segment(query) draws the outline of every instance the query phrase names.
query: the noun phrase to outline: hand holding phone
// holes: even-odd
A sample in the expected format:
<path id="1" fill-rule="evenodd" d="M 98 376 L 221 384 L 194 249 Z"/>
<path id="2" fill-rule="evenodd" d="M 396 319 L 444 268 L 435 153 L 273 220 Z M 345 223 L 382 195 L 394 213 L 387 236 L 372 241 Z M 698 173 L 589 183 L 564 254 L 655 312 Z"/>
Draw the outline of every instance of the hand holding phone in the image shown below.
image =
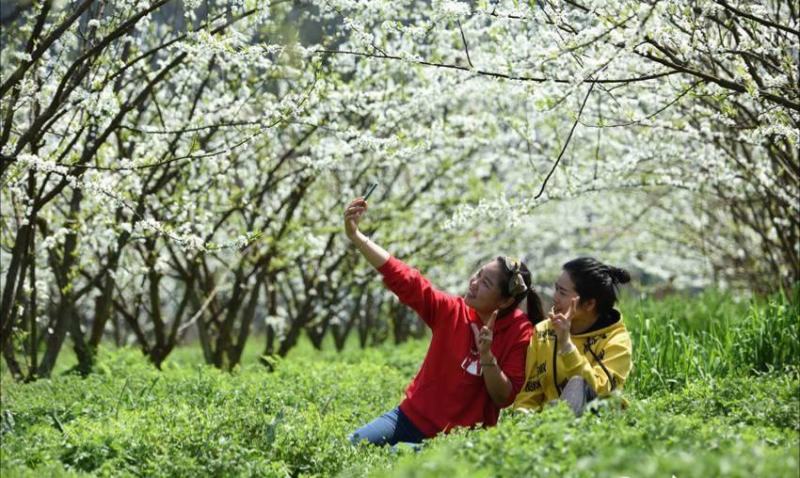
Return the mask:
<path id="1" fill-rule="evenodd" d="M 363 197 L 364 200 L 366 201 L 378 185 L 377 183 L 372 183 L 369 188 Z"/>

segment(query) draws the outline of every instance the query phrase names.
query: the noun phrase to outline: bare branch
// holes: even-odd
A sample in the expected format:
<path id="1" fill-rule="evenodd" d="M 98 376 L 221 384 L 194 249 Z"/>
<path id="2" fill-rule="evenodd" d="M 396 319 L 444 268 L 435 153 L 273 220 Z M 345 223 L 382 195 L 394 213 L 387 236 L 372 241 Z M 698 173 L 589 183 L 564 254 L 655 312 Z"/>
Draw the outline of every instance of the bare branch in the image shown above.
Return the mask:
<path id="1" fill-rule="evenodd" d="M 326 55 L 339 54 L 397 61 L 404 61 L 415 64 L 426 66 L 463 71 L 485 76 L 510 80 L 533 82 L 550 82 L 566 84 L 571 84 L 575 81 L 566 79 L 539 77 L 519 76 L 483 70 L 477 70 L 462 66 L 450 64 L 425 61 L 423 60 L 411 60 L 392 55 L 384 55 L 346 50 L 317 49 L 314 53 Z M 586 83 L 613 84 L 625 83 L 629 83 L 652 80 L 680 73 L 676 71 L 666 71 L 638 77 L 613 79 L 586 79 L 582 81 Z"/>
<path id="2" fill-rule="evenodd" d="M 474 66 L 471 61 L 468 44 L 462 27 L 460 21 L 461 20 L 457 21 L 465 51 L 468 63 L 472 69 Z"/>
<path id="3" fill-rule="evenodd" d="M 699 85 L 702 82 L 698 81 L 693 83 L 676 97 L 654 112 L 642 118 L 626 122 L 604 125 L 581 122 L 581 125 L 591 128 L 602 128 L 625 127 L 640 123 L 653 118 L 669 108 L 670 107 L 675 104 L 687 94 Z"/>
<path id="4" fill-rule="evenodd" d="M 738 9 L 732 6 L 723 0 L 715 0 L 718 4 L 740 16 L 753 20 L 763 25 L 778 29 L 796 35 L 800 35 L 800 31 L 794 29 L 790 27 L 776 23 L 766 19 L 761 18 Z"/>
<path id="5" fill-rule="evenodd" d="M 82 4 L 78 6 L 71 16 L 66 19 L 52 32 L 43 39 L 39 44 L 37 49 L 31 53 L 31 59 L 22 62 L 17 68 L 0 87 L 0 97 L 3 97 L 8 90 L 22 79 L 26 71 L 39 59 L 55 40 L 59 38 L 89 7 L 93 3 L 92 0 L 85 0 Z"/>
<path id="6" fill-rule="evenodd" d="M 733 81 L 724 79 L 684 66 L 679 65 L 668 60 L 654 55 L 650 53 L 635 52 L 636 54 L 666 66 L 672 68 L 677 72 L 685 73 L 719 85 L 727 89 L 742 93 L 746 93 L 747 89 L 742 85 Z M 770 101 L 781 105 L 796 111 L 800 111 L 800 104 L 773 94 L 760 90 L 758 95 Z"/>
<path id="7" fill-rule="evenodd" d="M 582 103 L 579 111 L 560 153 L 544 181 L 538 194 L 533 199 L 537 199 L 543 195 L 547 183 L 554 172 L 565 152 L 568 146 L 572 136 L 578 124 L 580 117 L 590 95 L 596 83 L 591 83 L 586 95 Z"/>

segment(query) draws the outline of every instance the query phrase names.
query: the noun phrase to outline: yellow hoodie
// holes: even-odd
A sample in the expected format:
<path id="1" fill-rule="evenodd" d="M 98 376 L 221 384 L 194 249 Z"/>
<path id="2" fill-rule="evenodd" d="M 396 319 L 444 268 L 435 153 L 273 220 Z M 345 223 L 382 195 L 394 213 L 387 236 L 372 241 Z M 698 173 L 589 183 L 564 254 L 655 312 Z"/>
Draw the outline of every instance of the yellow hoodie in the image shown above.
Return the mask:
<path id="1" fill-rule="evenodd" d="M 564 355 L 556 353 L 564 344 L 556 344 L 556 336 L 550 320 L 541 321 L 536 327 L 527 351 L 525 384 L 515 399 L 513 407 L 539 409 L 548 401 L 559 398 L 561 391 L 571 377 L 582 376 L 599 396 L 608 395 L 612 390 L 621 389 L 632 367 L 631 355 L 632 347 L 630 337 L 618 311 L 612 310 L 613 318 L 618 319 L 608 326 L 571 337 L 575 349 Z"/>

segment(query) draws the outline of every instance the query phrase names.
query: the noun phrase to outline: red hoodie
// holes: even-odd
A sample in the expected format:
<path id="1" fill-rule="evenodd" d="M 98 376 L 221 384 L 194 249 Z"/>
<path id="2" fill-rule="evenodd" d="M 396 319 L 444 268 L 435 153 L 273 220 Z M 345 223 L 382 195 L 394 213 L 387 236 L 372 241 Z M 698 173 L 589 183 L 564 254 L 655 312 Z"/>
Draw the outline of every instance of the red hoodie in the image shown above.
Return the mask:
<path id="1" fill-rule="evenodd" d="M 492 400 L 480 375 L 479 357 L 470 323 L 484 325 L 475 310 L 467 306 L 463 298 L 450 295 L 436 289 L 417 270 L 392 257 L 377 270 L 383 275 L 385 284 L 406 305 L 412 308 L 432 330 L 432 340 L 421 368 L 406 390 L 406 398 L 400 403 L 400 409 L 423 434 L 429 437 L 456 427 L 471 427 L 477 425 L 492 426 L 497 423 L 500 409 Z M 523 312 L 516 310 L 496 320 L 491 349 L 501 369 L 511 381 L 512 392 L 503 407 L 511 404 L 524 383 L 526 352 L 532 332 L 532 326 Z"/>

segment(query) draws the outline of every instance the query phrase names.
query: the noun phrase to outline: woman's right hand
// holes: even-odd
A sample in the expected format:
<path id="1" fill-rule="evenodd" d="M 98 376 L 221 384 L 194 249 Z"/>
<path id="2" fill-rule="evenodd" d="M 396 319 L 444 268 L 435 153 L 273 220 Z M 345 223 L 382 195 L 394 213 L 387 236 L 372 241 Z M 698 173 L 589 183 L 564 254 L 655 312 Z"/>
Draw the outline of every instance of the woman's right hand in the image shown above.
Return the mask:
<path id="1" fill-rule="evenodd" d="M 368 207 L 365 199 L 360 197 L 353 200 L 345 209 L 344 217 L 345 233 L 350 240 L 374 268 L 378 269 L 384 265 L 390 258 L 390 254 L 359 231 L 358 224 L 361 218 L 366 212 Z"/>
<path id="2" fill-rule="evenodd" d="M 345 232 L 347 236 L 351 241 L 355 241 L 359 231 L 358 224 L 362 216 L 367 210 L 367 202 L 362 198 L 360 197 L 355 199 L 349 204 L 345 210 L 344 218 Z"/>
<path id="3" fill-rule="evenodd" d="M 570 305 L 566 313 L 556 313 L 551 309 L 549 316 L 554 331 L 560 344 L 565 345 L 571 342 L 571 328 L 572 320 L 574 316 L 577 304 L 580 299 L 577 295 L 570 300 Z"/>

